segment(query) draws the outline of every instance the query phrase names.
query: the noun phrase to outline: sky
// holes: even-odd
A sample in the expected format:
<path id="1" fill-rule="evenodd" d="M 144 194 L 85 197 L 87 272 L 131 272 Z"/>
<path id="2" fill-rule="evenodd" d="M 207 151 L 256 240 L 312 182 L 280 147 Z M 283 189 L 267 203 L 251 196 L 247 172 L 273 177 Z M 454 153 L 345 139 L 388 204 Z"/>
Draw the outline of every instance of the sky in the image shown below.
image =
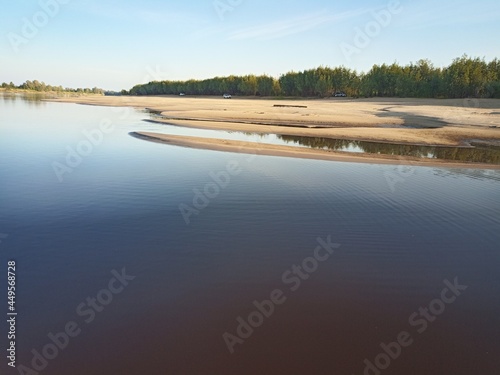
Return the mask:
<path id="1" fill-rule="evenodd" d="M 173 80 L 202 79 L 226 75 L 267 74 L 278 78 L 280 74 L 325 66 L 342 66 L 366 72 L 375 64 L 396 62 L 403 65 L 423 59 L 429 59 L 437 66 L 445 66 L 464 54 L 489 60 L 500 56 L 500 2 L 496 0 L 463 1 L 459 0 L 420 1 L 400 0 L 354 0 L 350 1 L 326 0 L 289 1 L 255 0 L 198 0 L 180 1 L 158 0 L 17 0 L 3 2 L 0 17 L 0 82 L 14 82 L 17 86 L 27 80 L 36 80 L 65 87 L 96 87 L 112 90 L 130 89 L 134 85 L 155 80 Z"/>

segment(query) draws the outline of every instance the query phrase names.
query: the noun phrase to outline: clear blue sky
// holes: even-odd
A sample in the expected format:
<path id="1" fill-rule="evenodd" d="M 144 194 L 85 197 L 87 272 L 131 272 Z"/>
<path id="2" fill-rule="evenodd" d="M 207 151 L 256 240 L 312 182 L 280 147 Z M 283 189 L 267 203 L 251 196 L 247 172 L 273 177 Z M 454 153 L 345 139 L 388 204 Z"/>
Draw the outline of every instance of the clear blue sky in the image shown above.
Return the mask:
<path id="1" fill-rule="evenodd" d="M 500 1 L 494 0 L 464 1 L 460 0 L 420 1 L 400 0 L 400 6 L 388 22 L 376 20 L 372 12 L 386 12 L 390 1 L 368 0 L 355 1 L 321 0 L 294 1 L 246 0 L 196 0 L 182 1 L 148 0 L 137 1 L 125 0 L 18 0 L 3 2 L 0 17 L 0 82 L 21 83 L 28 79 L 44 81 L 49 84 L 73 87 L 99 87 L 118 90 L 151 80 L 202 78 L 235 74 L 268 74 L 274 76 L 293 70 L 342 65 L 361 71 L 368 71 L 373 64 L 398 62 L 404 64 L 428 57 L 437 66 L 447 66 L 453 58 L 466 54 L 491 59 L 500 56 Z M 359 29 L 371 32 L 368 41 L 355 41 Z M 344 52 L 350 46 L 356 49 L 348 53 Z M 53 4 L 44 11 L 44 3 Z M 31 31 L 27 21 L 35 24 Z"/>

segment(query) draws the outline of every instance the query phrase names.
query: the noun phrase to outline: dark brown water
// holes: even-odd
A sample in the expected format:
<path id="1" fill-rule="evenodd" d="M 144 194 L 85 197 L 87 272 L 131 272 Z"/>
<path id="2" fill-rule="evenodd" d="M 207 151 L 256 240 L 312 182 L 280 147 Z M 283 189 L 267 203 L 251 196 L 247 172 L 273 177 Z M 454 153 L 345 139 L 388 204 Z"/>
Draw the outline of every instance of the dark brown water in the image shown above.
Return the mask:
<path id="1" fill-rule="evenodd" d="M 178 148 L 129 138 L 128 132 L 155 128 L 142 122 L 143 113 L 67 104 L 28 104 L 19 100 L 0 101 L 0 236 L 1 284 L 5 285 L 7 259 L 17 260 L 17 364 L 32 368 L 33 351 L 41 353 L 52 342 L 48 335 L 62 332 L 70 321 L 82 330 L 37 373 L 46 374 L 364 374 L 367 360 L 385 370 L 365 370 L 369 374 L 497 374 L 500 363 L 500 278 L 499 274 L 500 180 L 499 171 L 367 165 L 244 155 Z M 60 182 L 53 169 L 53 162 L 65 163 L 69 147 L 75 149 L 85 138 L 82 132 L 95 130 L 103 120 L 111 121 L 113 128 Z M 238 317 L 248 320 L 249 314 L 257 325 L 229 349 L 222 336 L 226 333 L 238 337 Z M 123 270 L 133 277 L 120 293 L 110 294 L 110 281 Z M 272 298 L 280 302 L 265 310 L 269 317 L 259 316 L 255 304 Z M 5 358 L 0 365 L 2 374 L 23 373 L 8 367 Z M 446 281 L 455 282 L 468 288 L 453 293 Z M 188 216 L 188 225 L 178 206 L 199 211 Z M 341 245 L 318 248 L 318 238 Z M 7 349 L 5 322 L 0 337 L 2 349 Z M 86 298 L 97 298 L 96 308 L 90 306 Z M 219 182 L 219 194 L 213 184 L 214 175 Z M 393 357 L 385 355 L 384 343 Z"/>

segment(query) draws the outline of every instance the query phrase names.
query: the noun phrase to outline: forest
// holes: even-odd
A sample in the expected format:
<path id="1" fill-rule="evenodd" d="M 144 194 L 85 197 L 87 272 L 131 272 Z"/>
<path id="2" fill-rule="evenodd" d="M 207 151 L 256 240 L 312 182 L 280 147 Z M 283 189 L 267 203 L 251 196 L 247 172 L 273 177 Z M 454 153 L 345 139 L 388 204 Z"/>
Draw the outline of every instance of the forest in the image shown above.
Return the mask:
<path id="1" fill-rule="evenodd" d="M 320 67 L 299 72 L 289 72 L 276 79 L 267 75 L 255 75 L 218 77 L 202 80 L 174 81 L 155 81 L 135 86 L 128 91 L 122 90 L 123 95 L 178 95 L 182 93 L 189 95 L 222 95 L 226 93 L 241 96 L 328 97 L 343 91 L 348 97 L 401 97 L 424 98 L 500 98 L 500 61 L 496 58 L 488 62 L 480 58 L 473 58 L 465 55 L 456 59 L 447 67 L 435 67 L 430 60 L 423 60 L 403 66 L 398 63 L 375 65 L 366 73 L 360 73 L 345 67 Z"/>

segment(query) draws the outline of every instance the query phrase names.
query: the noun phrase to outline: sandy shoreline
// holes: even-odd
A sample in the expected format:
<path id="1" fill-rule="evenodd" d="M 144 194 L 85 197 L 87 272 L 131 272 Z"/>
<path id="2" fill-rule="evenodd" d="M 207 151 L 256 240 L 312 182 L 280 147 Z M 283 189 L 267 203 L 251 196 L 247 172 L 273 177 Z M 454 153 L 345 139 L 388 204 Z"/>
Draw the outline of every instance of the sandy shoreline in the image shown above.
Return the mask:
<path id="1" fill-rule="evenodd" d="M 470 147 L 471 141 L 500 146 L 500 99 L 397 99 L 392 98 L 358 99 L 333 98 L 323 99 L 260 99 L 238 98 L 229 100 L 213 97 L 173 97 L 87 96 L 89 97 L 49 99 L 53 101 L 103 106 L 126 106 L 149 110 L 160 115 L 155 121 L 186 127 L 259 133 L 328 138 L 427 146 L 441 146 Z M 201 143 L 192 139 L 189 147 L 186 139 L 181 142 L 189 148 L 196 144 L 201 148 L 214 147 L 213 141 Z M 373 158 L 373 155 L 345 157 L 336 153 L 336 158 L 344 160 Z M 302 157 L 306 154 L 315 154 L 314 158 L 320 158 L 316 152 L 321 150 L 300 151 L 294 148 L 294 153 Z M 230 144 L 226 141 L 220 141 L 218 147 L 227 148 Z M 444 163 L 431 160 L 422 162 L 424 165 Z M 282 149 L 278 152 L 291 156 L 291 150 Z M 395 163 L 400 163 L 409 158 L 398 158 Z M 386 160 L 389 156 L 379 157 L 375 160 Z M 331 156 L 320 156 L 331 161 Z M 233 145 L 231 149 L 237 148 L 243 145 Z M 458 164 L 453 162 L 445 163 L 452 165 Z M 266 145 L 267 152 L 272 152 Z M 277 148 L 272 150 L 276 154 Z"/>
<path id="2" fill-rule="evenodd" d="M 304 148 L 293 146 L 277 145 L 242 141 L 186 136 L 171 135 L 147 132 L 132 132 L 130 135 L 139 139 L 159 143 L 183 147 L 217 151 L 259 155 L 290 157 L 308 159 L 337 161 L 357 163 L 401 165 L 428 166 L 437 166 L 463 168 L 500 169 L 500 165 L 496 165 L 477 163 L 467 163 L 436 159 L 426 159 L 378 154 L 351 154 L 320 149 Z"/>
<path id="3" fill-rule="evenodd" d="M 238 99 L 175 97 L 128 97 L 93 96 L 89 97 L 50 99 L 54 101 L 104 106 L 129 106 L 142 109 L 146 108 L 162 115 L 165 122 L 185 126 L 229 130 L 338 138 L 420 144 L 425 145 L 455 145 L 466 144 L 468 139 L 496 140 L 500 143 L 500 99 L 463 99 L 449 100 L 427 99 L 341 99 L 337 98 L 304 100 L 249 99 Z M 308 108 L 296 108 L 302 106 Z"/>

